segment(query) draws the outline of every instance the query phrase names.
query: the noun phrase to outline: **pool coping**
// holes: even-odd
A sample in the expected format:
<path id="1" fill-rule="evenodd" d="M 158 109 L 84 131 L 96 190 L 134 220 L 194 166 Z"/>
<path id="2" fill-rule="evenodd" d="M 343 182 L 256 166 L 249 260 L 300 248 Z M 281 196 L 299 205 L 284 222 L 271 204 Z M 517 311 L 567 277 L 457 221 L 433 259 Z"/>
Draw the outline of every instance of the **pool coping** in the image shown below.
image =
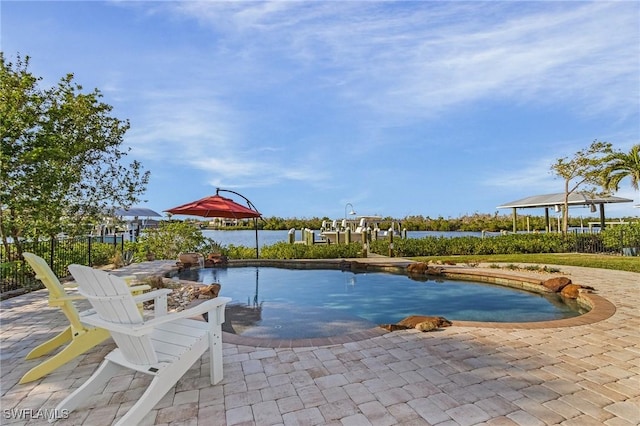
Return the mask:
<path id="1" fill-rule="evenodd" d="M 609 318 L 615 314 L 616 308 L 614 304 L 590 290 L 580 291 L 578 303 L 589 308 L 588 312 L 578 316 L 564 319 L 532 322 L 481 322 L 452 320 L 452 327 L 463 327 L 510 329 L 540 329 L 582 326 L 595 323 Z M 265 266 L 307 269 L 325 268 L 347 270 L 358 272 L 406 272 L 406 265 L 416 262 L 410 260 L 385 258 L 370 263 L 367 259 L 315 259 L 293 260 L 266 260 L 262 259 L 230 261 L 229 267 L 250 266 Z M 247 337 L 223 331 L 223 342 L 245 346 L 275 348 L 292 348 L 326 346 L 360 341 L 390 333 L 391 332 L 380 327 L 328 337 L 293 339 L 278 339 Z M 507 273 L 467 266 L 436 265 L 440 274 L 432 276 L 435 280 L 439 275 L 458 279 L 468 279 L 541 293 L 550 293 L 542 284 L 547 278 L 543 279 L 526 275 L 521 275 L 511 272 Z"/>

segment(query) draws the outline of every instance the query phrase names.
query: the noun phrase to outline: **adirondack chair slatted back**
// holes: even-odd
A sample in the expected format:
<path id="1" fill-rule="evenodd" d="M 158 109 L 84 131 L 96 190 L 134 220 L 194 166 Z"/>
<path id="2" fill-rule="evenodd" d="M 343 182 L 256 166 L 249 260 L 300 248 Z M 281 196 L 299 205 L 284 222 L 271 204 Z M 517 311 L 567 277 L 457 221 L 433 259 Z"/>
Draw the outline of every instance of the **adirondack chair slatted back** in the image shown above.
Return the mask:
<path id="1" fill-rule="evenodd" d="M 118 324 L 143 324 L 143 318 L 134 300 L 129 287 L 122 278 L 89 267 L 78 265 L 70 265 L 69 269 L 78 283 L 80 293 L 87 298 L 100 318 L 105 321 Z M 158 357 L 148 336 L 133 336 L 111 331 L 111 335 L 127 360 L 132 363 L 141 365 L 154 364 L 158 362 Z"/>
<path id="2" fill-rule="evenodd" d="M 85 329 L 79 319 L 79 314 L 73 303 L 69 300 L 65 300 L 67 294 L 64 288 L 55 274 L 51 269 L 44 259 L 32 253 L 24 252 L 23 257 L 29 264 L 36 274 L 36 278 L 40 280 L 45 286 L 49 292 L 49 300 L 50 304 L 59 305 L 61 309 L 69 321 L 74 335 L 79 331 Z"/>

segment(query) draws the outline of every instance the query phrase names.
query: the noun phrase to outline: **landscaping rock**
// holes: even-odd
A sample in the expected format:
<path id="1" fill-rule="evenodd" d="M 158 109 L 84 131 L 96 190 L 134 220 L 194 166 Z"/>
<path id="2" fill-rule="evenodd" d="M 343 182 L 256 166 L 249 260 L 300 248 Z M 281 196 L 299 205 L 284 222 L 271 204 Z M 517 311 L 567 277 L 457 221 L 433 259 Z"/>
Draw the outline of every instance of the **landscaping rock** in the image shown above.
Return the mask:
<path id="1" fill-rule="evenodd" d="M 407 266 L 407 273 L 412 274 L 424 274 L 428 267 L 428 264 L 423 262 L 418 262 L 416 263 L 412 263 Z"/>
<path id="2" fill-rule="evenodd" d="M 425 332 L 431 331 L 435 330 L 439 328 L 436 321 L 426 321 L 424 322 L 418 323 L 414 328 L 420 331 Z"/>
<path id="3" fill-rule="evenodd" d="M 215 283 L 209 285 L 183 280 L 174 280 L 167 278 L 157 277 L 153 277 L 154 281 L 159 279 L 160 282 L 156 282 L 154 288 L 169 288 L 174 291 L 167 295 L 167 307 L 168 311 L 181 311 L 187 308 L 198 299 L 203 300 L 210 299 L 218 297 L 221 288 L 221 284 Z M 144 303 L 145 309 L 153 309 L 154 301 L 150 301 Z"/>
<path id="4" fill-rule="evenodd" d="M 218 253 L 213 253 L 208 255 L 206 259 L 204 261 L 204 266 L 207 267 L 211 267 L 226 266 L 228 262 L 228 257 Z"/>
<path id="5" fill-rule="evenodd" d="M 416 329 L 424 332 L 436 330 L 442 327 L 447 327 L 453 325 L 450 321 L 443 317 L 413 315 L 406 318 L 396 324 L 384 324 L 379 326 L 389 331 L 412 329 Z"/>
<path id="6" fill-rule="evenodd" d="M 203 287 L 198 287 L 198 293 L 195 298 L 202 299 L 212 299 L 218 297 L 221 288 L 221 284 L 216 283 Z"/>
<path id="7" fill-rule="evenodd" d="M 590 286 L 581 285 L 575 284 L 570 284 L 565 286 L 560 293 L 563 297 L 571 299 L 576 299 L 579 297 L 580 293 L 585 292 L 590 293 L 596 289 Z"/>
<path id="8" fill-rule="evenodd" d="M 571 299 L 577 299 L 579 295 L 582 288 L 582 286 L 574 284 L 570 284 L 566 286 L 561 290 L 561 295 L 564 297 Z"/>
<path id="9" fill-rule="evenodd" d="M 405 326 L 412 328 L 416 328 L 419 324 L 427 322 L 432 323 L 438 328 L 443 327 L 447 327 L 452 325 L 451 321 L 450 321 L 443 317 L 429 316 L 425 316 L 413 315 L 408 317 L 407 317 L 398 323 L 398 325 Z"/>
<path id="10" fill-rule="evenodd" d="M 444 269 L 440 267 L 436 267 L 430 266 L 426 263 L 422 262 L 416 262 L 418 263 L 413 263 L 407 266 L 407 273 L 410 275 L 442 275 Z"/>
<path id="11" fill-rule="evenodd" d="M 571 279 L 567 277 L 556 277 L 546 280 L 543 284 L 543 286 L 550 290 L 554 292 L 561 292 L 563 288 L 572 283 Z"/>

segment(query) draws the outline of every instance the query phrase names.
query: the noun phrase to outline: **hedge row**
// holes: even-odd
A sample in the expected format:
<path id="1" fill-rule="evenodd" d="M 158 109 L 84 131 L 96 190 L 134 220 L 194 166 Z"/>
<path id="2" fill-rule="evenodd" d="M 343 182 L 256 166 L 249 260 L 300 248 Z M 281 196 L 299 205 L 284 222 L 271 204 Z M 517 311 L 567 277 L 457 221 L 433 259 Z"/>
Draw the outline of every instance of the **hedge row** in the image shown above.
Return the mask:
<path id="1" fill-rule="evenodd" d="M 618 253 L 625 247 L 640 247 L 640 224 L 634 224 L 626 226 L 613 227 L 597 234 L 585 234 L 573 233 L 565 236 L 553 233 L 529 234 L 510 234 L 485 238 L 472 236 L 456 237 L 427 237 L 419 239 L 395 239 L 393 248 L 396 256 L 410 257 L 421 256 L 478 255 L 505 254 L 548 253 L 582 252 L 595 253 Z M 385 240 L 379 240 L 371 243 L 370 252 L 388 255 L 389 249 L 389 242 Z"/>

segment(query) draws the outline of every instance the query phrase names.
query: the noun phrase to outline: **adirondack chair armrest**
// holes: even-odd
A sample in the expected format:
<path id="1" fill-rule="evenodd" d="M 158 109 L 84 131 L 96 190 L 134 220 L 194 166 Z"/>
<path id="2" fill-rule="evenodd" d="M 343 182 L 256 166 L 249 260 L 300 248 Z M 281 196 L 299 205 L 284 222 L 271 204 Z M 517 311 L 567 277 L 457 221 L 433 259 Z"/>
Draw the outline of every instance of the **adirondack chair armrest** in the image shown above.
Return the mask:
<path id="1" fill-rule="evenodd" d="M 157 316 L 141 325 L 135 325 L 135 328 L 144 328 L 148 327 L 153 328 L 160 324 L 184 318 L 190 318 L 200 316 L 205 313 L 209 313 L 209 318 L 212 325 L 216 323 L 222 324 L 225 320 L 224 315 L 224 309 L 217 309 L 223 307 L 233 299 L 226 297 L 217 297 L 205 301 L 197 305 L 187 309 L 162 316 Z"/>
<path id="2" fill-rule="evenodd" d="M 166 315 L 168 310 L 167 303 L 167 295 L 172 293 L 172 289 L 158 289 L 153 291 L 145 293 L 139 294 L 133 296 L 134 300 L 137 304 L 141 304 L 142 302 L 154 299 L 154 312 L 155 316 L 161 316 Z"/>
<path id="3" fill-rule="evenodd" d="M 85 299 L 84 296 L 78 295 L 67 295 L 65 296 L 57 297 L 49 299 L 49 306 L 62 306 L 68 301 L 80 300 Z"/>
<path id="4" fill-rule="evenodd" d="M 175 313 L 181 315 L 172 317 L 175 318 L 186 318 L 199 316 L 205 313 L 208 313 L 212 323 L 216 323 L 222 324 L 225 320 L 224 313 L 224 309 L 218 309 L 219 307 L 223 307 L 233 299 L 226 297 L 217 297 L 212 299 L 206 300 L 185 310 Z"/>
<path id="5" fill-rule="evenodd" d="M 97 314 L 91 315 L 83 318 L 83 322 L 96 327 L 101 327 L 113 332 L 117 332 L 133 336 L 142 336 L 151 333 L 158 325 L 184 318 L 188 318 L 200 315 L 206 312 L 213 314 L 217 308 L 222 307 L 231 301 L 232 298 L 220 297 L 209 300 L 191 308 L 181 311 L 156 317 L 143 323 L 137 324 L 120 324 L 102 320 Z M 220 322 L 224 322 L 224 310 L 220 310 L 222 311 L 217 319 Z M 210 320 L 215 316 L 209 315 Z"/>
<path id="6" fill-rule="evenodd" d="M 49 297 L 49 306 L 62 306 L 69 301 L 83 300 L 86 298 L 82 295 L 78 294 L 66 294 L 68 295 L 53 298 Z M 149 290 L 151 287 L 148 285 L 141 285 L 132 287 L 131 286 L 131 291 L 133 292 L 140 291 L 138 292 Z M 73 288 L 73 286 L 70 287 Z"/>
<path id="7" fill-rule="evenodd" d="M 120 276 L 129 286 L 132 292 L 133 293 L 141 291 L 145 291 L 151 289 L 151 286 L 146 284 L 136 284 L 137 280 L 138 282 L 138 277 L 135 275 L 128 275 L 126 276 Z"/>
<path id="8" fill-rule="evenodd" d="M 137 295 L 133 297 L 135 302 L 138 303 L 148 301 L 154 299 L 160 298 L 172 293 L 172 289 L 158 289 L 149 292 Z"/>
<path id="9" fill-rule="evenodd" d="M 135 286 L 131 286 L 130 289 L 132 293 L 150 290 L 152 286 L 148 285 L 137 285 Z"/>
<path id="10" fill-rule="evenodd" d="M 84 322 L 84 320 L 87 316 L 96 314 L 96 312 L 93 308 L 82 311 L 80 311 L 79 314 L 80 317 L 82 322 Z"/>

